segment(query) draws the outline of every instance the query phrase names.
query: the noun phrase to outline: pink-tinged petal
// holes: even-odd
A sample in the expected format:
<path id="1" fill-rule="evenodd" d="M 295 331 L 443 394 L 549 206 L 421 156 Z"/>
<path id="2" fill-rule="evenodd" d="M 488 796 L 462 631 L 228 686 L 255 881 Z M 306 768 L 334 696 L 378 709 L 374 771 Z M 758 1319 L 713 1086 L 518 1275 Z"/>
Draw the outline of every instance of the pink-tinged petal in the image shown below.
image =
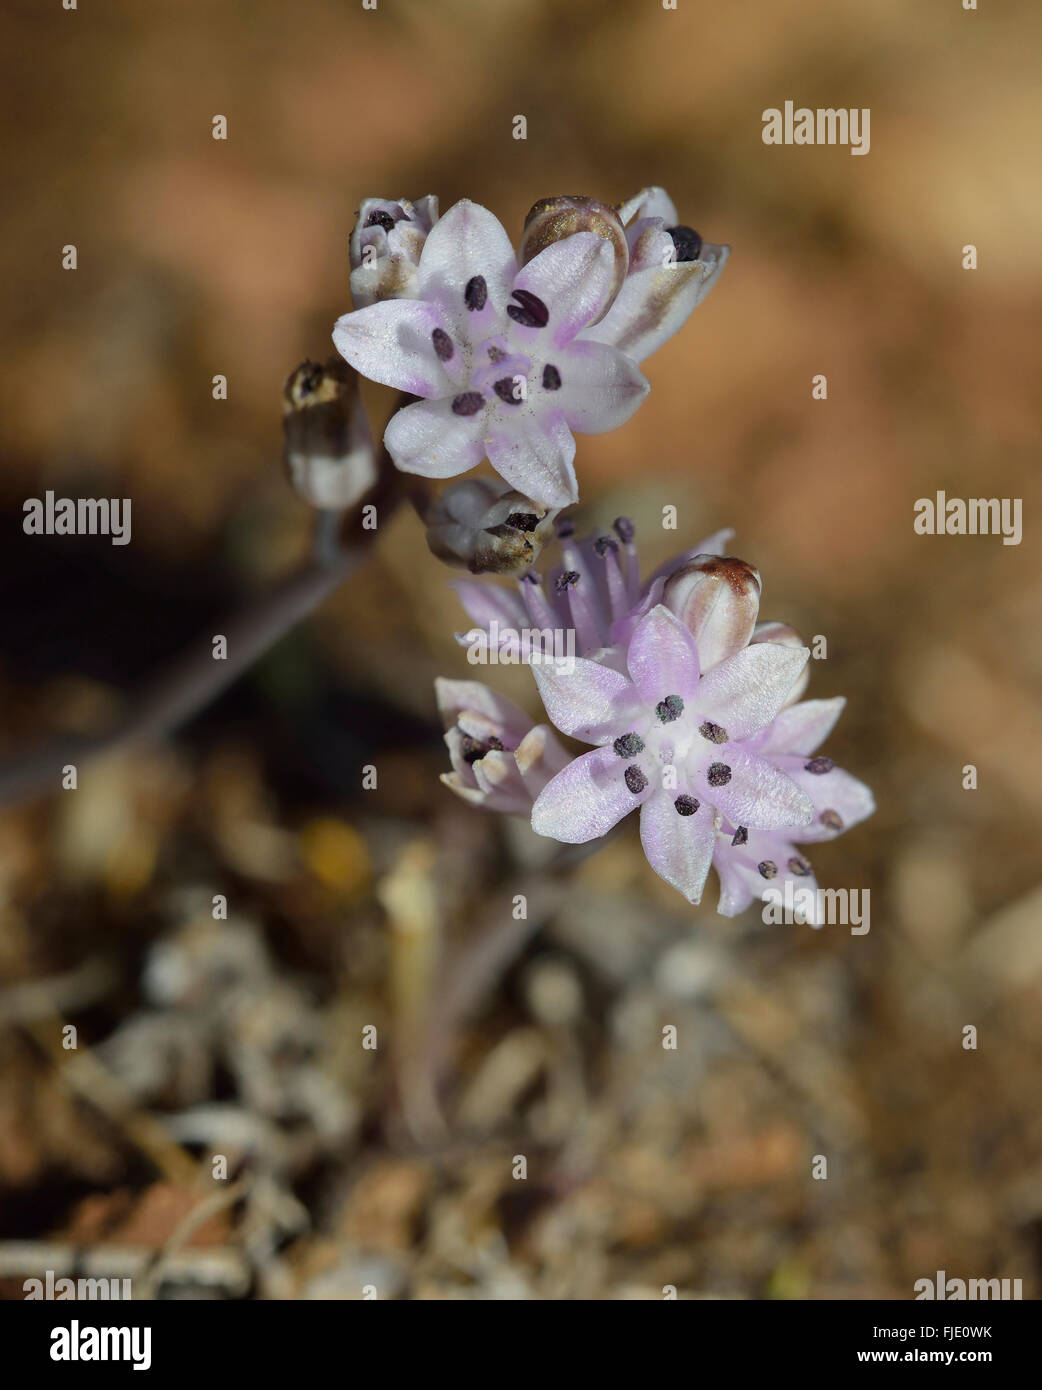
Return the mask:
<path id="1" fill-rule="evenodd" d="M 454 771 L 449 773 L 442 773 L 439 780 L 462 799 L 476 806 L 483 806 L 487 799 L 485 793 L 475 785 L 468 784 L 460 772 Z"/>
<path id="2" fill-rule="evenodd" d="M 639 621 L 634 630 L 627 653 L 627 664 L 630 675 L 645 703 L 656 704 L 669 695 L 678 695 L 685 700 L 692 698 L 699 684 L 700 669 L 698 651 L 690 634 L 671 612 L 662 605 L 657 605 Z"/>
<path id="3" fill-rule="evenodd" d="M 537 798 L 532 809 L 532 828 L 539 834 L 569 844 L 584 843 L 604 835 L 651 794 L 650 783 L 639 794 L 631 792 L 625 780 L 625 764 L 610 747 L 589 752 L 575 759 L 549 782 Z"/>
<path id="4" fill-rule="evenodd" d="M 831 699 L 810 700 L 782 709 L 776 717 L 755 739 L 755 750 L 761 754 L 797 755 L 813 753 L 829 735 L 839 718 L 846 703 L 845 696 Z"/>
<path id="5" fill-rule="evenodd" d="M 548 724 L 540 724 L 531 729 L 514 752 L 516 765 L 531 799 L 535 799 L 551 779 L 568 766 L 572 758 Z"/>
<path id="6" fill-rule="evenodd" d="M 563 351 L 558 366 L 562 385 L 551 397 L 553 407 L 560 410 L 571 429 L 579 433 L 596 434 L 613 430 L 631 417 L 649 392 L 650 384 L 633 362 L 618 351 L 601 344 L 576 340 Z"/>
<path id="7" fill-rule="evenodd" d="M 809 656 L 808 648 L 795 649 L 768 644 L 759 644 L 740 651 L 703 676 L 697 695 L 699 709 L 710 720 L 723 727 L 731 741 L 747 738 L 771 722 L 781 708 L 789 691 L 802 670 Z"/>
<path id="8" fill-rule="evenodd" d="M 701 555 L 720 556 L 724 554 L 724 549 L 734 536 L 734 529 L 727 528 L 716 532 L 700 544 L 666 561 L 655 570 L 647 582 L 649 585 L 660 579 L 664 580 Z"/>
<path id="9" fill-rule="evenodd" d="M 532 668 L 547 715 L 556 728 L 587 743 L 600 743 L 612 740 L 625 730 L 639 707 L 639 698 L 631 682 L 617 671 L 584 658 L 575 658 L 570 662 L 540 664 Z"/>
<path id="10" fill-rule="evenodd" d="M 523 407 L 504 407 L 512 412 L 489 426 L 484 437 L 484 446 L 492 466 L 507 483 L 527 497 L 548 507 L 563 507 L 579 499 L 574 467 L 575 441 L 562 416 L 551 414 L 538 418 Z"/>
<path id="11" fill-rule="evenodd" d="M 449 726 L 471 714 L 483 720 L 482 732 L 501 734 L 505 732 L 513 743 L 519 742 L 533 725 L 531 719 L 511 701 L 480 682 L 472 681 L 455 681 L 438 677 L 435 682 L 436 701 L 444 725 Z M 467 729 L 473 738 L 482 736 Z"/>
<path id="12" fill-rule="evenodd" d="M 464 198 L 450 208 L 434 226 L 427 237 L 419 264 L 418 287 L 423 298 L 435 299 L 457 317 L 467 317 L 474 338 L 484 319 L 502 314 L 516 271 L 516 259 L 509 237 L 499 220 L 487 209 Z M 475 275 L 484 276 L 489 300 L 481 311 L 468 311 L 463 298 L 466 286 Z"/>
<path id="13" fill-rule="evenodd" d="M 712 859 L 716 836 L 713 814 L 704 803 L 694 815 L 681 815 L 675 808 L 673 794 L 661 790 L 645 801 L 641 809 L 640 834 L 643 847 L 649 862 L 659 876 L 679 890 L 690 903 L 699 904 Z"/>
<path id="14" fill-rule="evenodd" d="M 451 381 L 439 362 L 433 346 L 432 335 L 435 329 L 451 330 L 452 326 L 435 306 L 411 299 L 388 299 L 342 316 L 334 326 L 333 341 L 338 351 L 360 374 L 372 380 L 423 398 L 441 396 L 451 391 Z"/>
<path id="15" fill-rule="evenodd" d="M 755 888 L 747 868 L 740 862 L 729 857 L 728 850 L 718 846 L 714 858 L 714 866 L 717 872 L 720 884 L 720 893 L 717 909 L 718 913 L 727 917 L 736 917 L 750 906 L 756 895 Z"/>
<path id="16" fill-rule="evenodd" d="M 638 364 L 655 351 L 679 329 L 717 281 L 729 254 L 729 248 L 704 245 L 699 260 L 652 266 L 630 274 L 605 317 L 585 331 L 583 337 L 615 346 Z"/>
<path id="17" fill-rule="evenodd" d="M 542 328 L 526 328 L 515 325 L 513 331 L 520 341 L 535 341 L 547 337 L 557 349 L 563 347 L 604 310 L 610 296 L 614 277 L 614 252 L 608 242 L 593 232 L 579 232 L 551 244 L 523 267 L 515 279 L 514 289 L 534 294 L 549 310 L 548 324 Z"/>
<path id="18" fill-rule="evenodd" d="M 823 925 L 824 916 L 817 892 L 818 886 L 809 861 L 787 837 L 752 831 L 743 845 L 733 846 L 730 833 L 719 835 L 713 863 L 720 877 L 722 890 L 720 911 L 725 915 L 735 915 L 757 897 L 768 903 L 775 918 L 781 913 L 786 923 L 790 917 L 794 923 L 815 926 Z"/>
<path id="19" fill-rule="evenodd" d="M 797 631 L 789 625 L 775 621 L 756 623 L 750 643 L 755 644 L 766 642 L 796 647 L 803 647 L 804 643 L 803 639 Z M 785 702 L 785 707 L 793 705 L 802 699 L 810 678 L 810 669 L 808 664 L 796 681 Z"/>
<path id="20" fill-rule="evenodd" d="M 518 631 L 529 625 L 525 608 L 518 594 L 493 583 L 464 580 L 452 584 L 466 613 L 478 627 L 487 630 L 493 620 L 499 623 L 501 629 L 510 628 Z M 457 634 L 457 640 L 462 645 L 469 645 L 464 634 Z"/>
<path id="21" fill-rule="evenodd" d="M 384 442 L 397 467 L 404 471 L 434 478 L 453 477 L 481 463 L 486 453 L 481 419 L 472 417 L 461 417 L 453 413 L 451 398 L 415 402 L 397 411 L 389 422 L 384 435 Z"/>
<path id="22" fill-rule="evenodd" d="M 624 226 L 636 219 L 661 218 L 665 226 L 676 226 L 679 220 L 676 207 L 664 189 L 658 186 L 648 186 L 622 204 L 618 214 Z"/>
<path id="23" fill-rule="evenodd" d="M 715 806 L 732 824 L 765 830 L 789 829 L 795 835 L 795 828 L 809 825 L 814 815 L 812 799 L 791 779 L 768 762 L 731 744 L 720 748 L 717 755 L 703 753 L 695 780 L 699 798 Z M 725 782 L 721 768 L 728 774 Z"/>
<path id="24" fill-rule="evenodd" d="M 703 671 L 708 672 L 746 647 L 752 634 L 759 607 L 761 584 L 758 572 L 749 564 L 732 556 L 723 557 L 702 555 L 675 571 L 666 581 L 662 601 L 680 620 L 695 639 Z"/>
<path id="25" fill-rule="evenodd" d="M 793 833 L 793 838 L 803 843 L 813 843 L 829 840 L 872 815 L 876 809 L 872 790 L 853 775 L 834 765 L 824 772 L 808 771 L 808 763 L 817 767 L 824 767 L 830 760 L 770 755 L 770 762 L 800 787 L 813 803 L 814 813 L 811 824 Z"/>

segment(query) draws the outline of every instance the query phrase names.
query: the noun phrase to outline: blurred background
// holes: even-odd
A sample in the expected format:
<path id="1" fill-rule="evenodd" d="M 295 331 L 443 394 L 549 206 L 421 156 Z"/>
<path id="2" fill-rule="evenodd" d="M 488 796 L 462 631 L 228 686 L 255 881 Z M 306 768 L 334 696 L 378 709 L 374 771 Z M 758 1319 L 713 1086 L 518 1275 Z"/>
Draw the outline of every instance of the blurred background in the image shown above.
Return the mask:
<path id="1" fill-rule="evenodd" d="M 667 1284 L 684 1296 L 908 1299 L 919 1277 L 1020 1277 L 1026 1299 L 1042 1288 L 1042 937 L 1038 480 L 1040 265 L 1038 6 L 810 0 L 662 9 L 656 0 L 381 0 L 376 12 L 336 0 L 99 0 L 72 11 L 15 0 L 0 15 L 4 160 L 0 546 L 2 756 L 105 729 L 161 664 L 306 558 L 311 518 L 282 477 L 279 390 L 300 359 L 328 355 L 332 321 L 347 308 L 347 239 L 363 196 L 470 198 L 490 206 L 514 235 L 537 197 L 578 192 L 617 202 L 649 183 L 667 187 L 686 222 L 734 251 L 717 289 L 646 367 L 652 396 L 624 429 L 578 440 L 583 521 L 633 515 L 647 568 L 725 524 L 764 577 L 763 615 L 828 638 L 808 693 L 849 698 L 829 753 L 876 789 L 877 816 L 814 854 L 821 884 L 871 890 L 870 935 L 718 918 L 714 890 L 693 910 L 645 865 L 634 824 L 570 872 L 551 871 L 525 827 L 472 811 L 438 783 L 445 759 L 431 682 L 473 674 L 452 638 L 464 617 L 411 512 L 384 526 L 364 568 L 205 710 L 156 745 L 81 766 L 78 789 L 12 798 L 0 811 L 0 1291 L 12 1299 L 45 1270 L 133 1275 L 135 1296 L 403 1298 L 659 1298 Z M 133 541 L 22 535 L 22 503 L 47 491 L 133 499 Z M 1025 542 L 913 534 L 913 502 L 936 493 L 1023 498 Z M 761 111 L 785 103 L 871 108 L 871 152 L 763 145 Z M 500 671 L 496 685 L 534 709 L 527 673 Z M 663 504 L 679 507 L 678 533 L 661 532 Z M 828 401 L 811 400 L 813 374 L 827 374 Z M 511 919 L 516 892 L 529 895 L 528 921 Z"/>

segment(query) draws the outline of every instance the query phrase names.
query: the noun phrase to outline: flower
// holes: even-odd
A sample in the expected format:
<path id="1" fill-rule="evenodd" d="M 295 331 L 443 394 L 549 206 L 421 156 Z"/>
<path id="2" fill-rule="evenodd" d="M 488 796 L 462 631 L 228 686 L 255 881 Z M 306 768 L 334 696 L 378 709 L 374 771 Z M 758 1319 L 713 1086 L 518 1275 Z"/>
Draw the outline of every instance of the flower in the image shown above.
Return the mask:
<path id="1" fill-rule="evenodd" d="M 414 204 L 406 199 L 388 200 L 372 198 L 363 201 L 350 242 L 350 288 L 355 307 L 360 308 L 386 298 L 407 297 L 413 292 L 417 268 L 427 235 L 438 218 L 438 199 L 429 195 Z"/>
<path id="2" fill-rule="evenodd" d="M 391 265 L 378 272 L 377 299 L 338 319 L 333 336 L 337 349 L 361 374 L 418 398 L 393 415 L 383 439 L 399 469 L 441 479 L 466 472 L 487 457 L 509 486 L 550 508 L 577 500 L 574 432 L 600 434 L 626 422 L 651 388 L 636 364 L 677 329 L 715 279 L 727 256 L 723 248 L 705 248 L 690 228 L 665 228 L 664 214 L 673 207 L 662 190 L 652 190 L 625 205 L 633 225 L 626 235 L 627 274 L 619 280 L 620 246 L 596 230 L 576 231 L 553 240 L 520 267 L 504 228 L 487 209 L 464 199 L 424 233 L 418 263 L 413 258 L 420 232 L 401 251 L 391 244 L 407 235 L 393 205 L 375 204 L 365 215 L 391 221 L 390 230 L 375 222 L 368 235 L 386 240 Z"/>
<path id="3" fill-rule="evenodd" d="M 487 632 L 493 619 L 503 634 L 534 629 L 575 633 L 574 648 L 579 654 L 622 668 L 625 641 L 638 618 L 662 598 L 668 577 L 696 559 L 718 556 L 734 532 L 724 529 L 662 566 L 642 583 L 633 521 L 621 516 L 613 524 L 612 533 L 597 533 L 575 540 L 571 521 L 558 522 L 558 534 L 562 542 L 562 561 L 548 573 L 546 582 L 532 569 L 519 581 L 517 593 L 478 581 L 459 581 L 454 586 L 464 608 L 475 624 Z M 460 634 L 457 640 L 467 644 L 468 634 Z"/>
<path id="4" fill-rule="evenodd" d="M 548 664 L 532 668 L 548 715 L 557 729 L 596 747 L 577 758 L 547 784 L 533 805 L 532 824 L 537 833 L 568 843 L 583 843 L 604 835 L 625 815 L 640 806 L 642 843 L 652 867 L 694 904 L 700 901 L 722 822 L 771 832 L 810 824 L 814 803 L 798 783 L 757 752 L 748 741 L 775 719 L 810 652 L 767 642 L 745 647 L 702 674 L 695 638 L 664 604 L 657 604 L 637 622 L 626 649 L 626 674 L 588 659 L 576 659 L 569 668 Z"/>
<path id="5" fill-rule="evenodd" d="M 466 479 L 449 487 L 433 502 L 425 516 L 427 544 L 433 554 L 450 564 L 464 565 L 474 573 L 518 573 L 526 571 L 537 558 L 545 541 L 552 536 L 555 512 L 487 479 Z"/>
<path id="6" fill-rule="evenodd" d="M 533 726 L 531 720 L 514 704 L 478 682 L 436 680 L 436 699 L 447 730 L 445 737 L 454 771 L 441 775 L 441 781 L 464 799 L 489 810 L 530 815 L 533 801 L 550 779 L 567 765 L 570 757 L 548 725 Z"/>

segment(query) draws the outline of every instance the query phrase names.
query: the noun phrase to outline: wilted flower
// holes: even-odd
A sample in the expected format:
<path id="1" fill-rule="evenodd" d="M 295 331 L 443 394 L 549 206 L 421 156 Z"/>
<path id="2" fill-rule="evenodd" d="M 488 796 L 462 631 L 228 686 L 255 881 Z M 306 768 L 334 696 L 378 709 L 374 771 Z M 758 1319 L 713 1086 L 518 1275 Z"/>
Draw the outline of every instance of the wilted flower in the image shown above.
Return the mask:
<path id="1" fill-rule="evenodd" d="M 426 515 L 427 543 L 433 554 L 450 564 L 465 566 L 474 573 L 515 574 L 525 572 L 537 559 L 543 545 L 553 534 L 553 520 L 557 513 L 488 479 L 469 479 L 447 488 L 431 505 Z"/>
<path id="2" fill-rule="evenodd" d="M 356 502 L 377 480 L 377 464 L 367 420 L 359 398 L 357 374 L 342 360 L 333 356 L 323 365 L 307 360 L 288 377 L 283 392 L 284 461 L 295 490 L 313 506 L 325 509 L 344 509 Z"/>
<path id="3" fill-rule="evenodd" d="M 408 289 L 341 317 L 332 335 L 339 351 L 362 375 L 420 398 L 393 415 L 383 440 L 399 468 L 432 477 L 450 477 L 469 470 L 487 456 L 506 483 L 545 506 L 560 507 L 577 499 L 573 433 L 601 433 L 624 423 L 641 403 L 650 385 L 635 364 L 675 330 L 710 286 L 724 261 L 721 249 L 698 247 L 685 234 L 677 244 L 660 216 L 670 200 L 656 195 L 634 203 L 624 279 L 619 274 L 621 247 L 601 229 L 576 231 L 553 240 L 520 267 L 504 228 L 488 210 L 464 199 L 429 231 Z"/>
<path id="4" fill-rule="evenodd" d="M 386 298 L 408 296 L 413 292 L 417 268 L 427 235 L 438 218 L 438 199 L 432 195 L 413 203 L 404 199 L 397 200 L 367 199 L 362 203 L 350 242 L 350 288 L 355 307 L 360 308 Z"/>
<path id="5" fill-rule="evenodd" d="M 488 810 L 530 815 L 533 801 L 550 779 L 569 763 L 569 755 L 548 725 L 535 725 L 517 706 L 478 682 L 436 680 L 436 698 L 446 729 L 445 739 L 454 771 L 442 775 L 441 780 L 461 797 Z"/>

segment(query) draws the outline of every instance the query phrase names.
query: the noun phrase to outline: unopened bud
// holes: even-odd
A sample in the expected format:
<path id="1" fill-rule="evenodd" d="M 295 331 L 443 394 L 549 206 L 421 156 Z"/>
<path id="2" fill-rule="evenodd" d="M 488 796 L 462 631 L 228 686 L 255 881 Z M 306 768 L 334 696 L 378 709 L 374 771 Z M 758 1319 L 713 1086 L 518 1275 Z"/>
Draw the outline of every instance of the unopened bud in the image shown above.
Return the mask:
<path id="1" fill-rule="evenodd" d="M 288 378 L 283 389 L 284 463 L 295 491 L 311 505 L 323 509 L 344 509 L 354 504 L 376 482 L 377 466 L 370 432 L 360 398 L 356 373 L 343 359 L 334 356 L 323 365 L 306 360 Z"/>
<path id="2" fill-rule="evenodd" d="M 606 240 L 613 248 L 615 262 L 614 277 L 611 294 L 601 314 L 589 322 L 595 323 L 604 317 L 622 286 L 628 272 L 629 252 L 625 231 L 616 210 L 603 202 L 583 196 L 557 196 L 537 201 L 526 216 L 518 257 L 519 265 L 523 266 L 551 244 L 579 232 L 592 232 Z"/>
<path id="3" fill-rule="evenodd" d="M 350 243 L 350 286 L 355 308 L 362 308 L 380 300 L 408 296 L 413 290 L 419 260 L 428 234 L 438 218 L 438 200 L 432 194 L 413 203 L 408 200 L 365 199 L 361 205 Z"/>
<path id="4" fill-rule="evenodd" d="M 427 544 L 434 555 L 450 564 L 465 567 L 474 573 L 522 574 L 536 561 L 544 543 L 552 537 L 556 510 L 550 510 L 515 491 L 503 491 L 501 485 L 491 480 L 473 479 L 449 486 L 432 505 L 427 516 Z"/>
<path id="5" fill-rule="evenodd" d="M 755 568 L 736 557 L 701 555 L 680 568 L 668 578 L 663 593 L 663 602 L 688 628 L 696 640 L 702 672 L 709 670 L 748 644 L 757 618 L 761 588 L 760 577 Z"/>

